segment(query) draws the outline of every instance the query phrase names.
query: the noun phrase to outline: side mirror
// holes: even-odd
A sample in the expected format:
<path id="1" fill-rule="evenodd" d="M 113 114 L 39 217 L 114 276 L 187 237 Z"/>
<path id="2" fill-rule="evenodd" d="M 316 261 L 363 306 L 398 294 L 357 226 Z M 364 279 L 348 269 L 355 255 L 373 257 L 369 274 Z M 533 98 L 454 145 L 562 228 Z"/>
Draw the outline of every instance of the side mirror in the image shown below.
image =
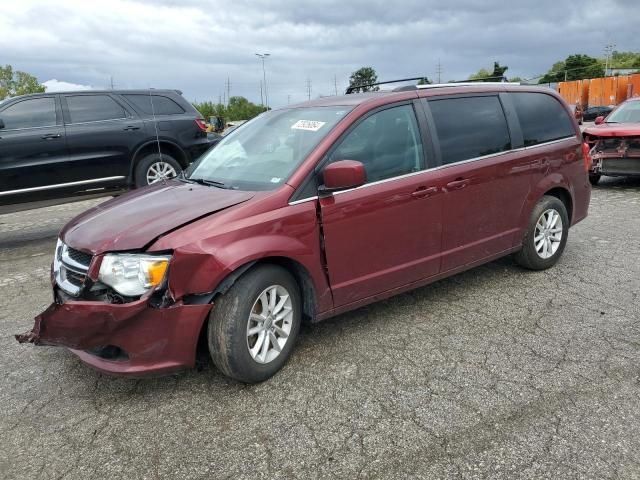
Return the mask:
<path id="1" fill-rule="evenodd" d="M 604 123 L 605 116 L 599 116 L 595 118 L 595 125 L 599 125 L 603 123 Z"/>
<path id="2" fill-rule="evenodd" d="M 324 185 L 320 186 L 319 191 L 327 193 L 357 187 L 363 185 L 366 181 L 366 173 L 363 165 L 360 161 L 346 160 L 342 160 L 329 164 L 323 171 L 323 179 Z"/>
<path id="3" fill-rule="evenodd" d="M 2 119 L 0 119 L 0 129 L 6 128 L 5 127 L 5 125 Z"/>

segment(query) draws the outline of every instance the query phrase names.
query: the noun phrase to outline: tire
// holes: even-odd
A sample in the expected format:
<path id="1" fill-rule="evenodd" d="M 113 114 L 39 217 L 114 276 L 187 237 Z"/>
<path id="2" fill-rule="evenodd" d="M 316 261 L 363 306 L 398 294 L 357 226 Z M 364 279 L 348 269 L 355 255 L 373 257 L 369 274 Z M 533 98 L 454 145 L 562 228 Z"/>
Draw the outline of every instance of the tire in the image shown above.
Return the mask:
<path id="1" fill-rule="evenodd" d="M 301 300 L 298 286 L 294 278 L 283 268 L 273 265 L 261 265 L 250 270 L 239 278 L 226 294 L 217 301 L 209 316 L 207 334 L 209 351 L 214 364 L 222 373 L 240 382 L 255 383 L 268 379 L 281 369 L 288 359 L 297 338 L 301 321 Z M 276 318 L 282 314 L 285 318 L 271 322 L 269 314 L 265 315 L 261 298 L 265 294 L 268 305 L 274 288 L 281 288 L 276 293 L 276 307 L 284 300 L 283 292 L 288 293 L 289 304 L 285 302 L 281 310 L 276 310 Z M 275 349 L 273 339 L 275 337 L 280 347 L 280 352 Z M 260 338 L 267 338 L 268 342 L 265 350 Z M 262 329 L 264 333 L 255 333 L 249 336 L 250 329 L 255 331 Z M 257 317 L 267 317 L 261 322 L 252 319 Z M 288 329 L 286 339 L 281 333 Z M 287 305 L 292 308 L 287 315 Z M 268 329 L 273 336 L 269 336 Z"/>
<path id="2" fill-rule="evenodd" d="M 153 153 L 144 157 L 136 164 L 134 175 L 136 187 L 140 188 L 156 182 L 151 182 L 150 179 L 153 175 L 153 168 L 159 175 L 156 181 L 161 181 L 161 173 L 166 172 L 166 179 L 172 178 L 178 175 L 182 172 L 182 167 L 178 161 L 169 155 L 165 154 Z"/>
<path id="3" fill-rule="evenodd" d="M 515 256 L 516 262 L 523 267 L 532 270 L 545 270 L 556 264 L 563 252 L 568 238 L 569 220 L 566 208 L 563 202 L 556 197 L 544 195 L 533 209 L 527 230 L 524 237 L 522 248 Z M 547 227 L 549 219 L 552 227 Z M 562 226 L 557 227 L 560 221 Z M 557 234 L 561 234 L 560 239 Z"/>
<path id="4" fill-rule="evenodd" d="M 594 186 L 598 184 L 601 178 L 601 174 L 597 173 L 589 173 L 589 182 Z"/>

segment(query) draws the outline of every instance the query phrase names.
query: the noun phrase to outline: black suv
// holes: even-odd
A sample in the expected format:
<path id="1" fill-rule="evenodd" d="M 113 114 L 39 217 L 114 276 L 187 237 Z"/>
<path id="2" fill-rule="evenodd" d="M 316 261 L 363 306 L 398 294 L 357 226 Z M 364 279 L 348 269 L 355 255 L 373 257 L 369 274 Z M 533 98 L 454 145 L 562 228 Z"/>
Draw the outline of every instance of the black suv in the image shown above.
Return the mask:
<path id="1" fill-rule="evenodd" d="M 4 213 L 123 191 L 129 188 L 142 186 L 175 176 L 217 141 L 207 136 L 205 124 L 201 116 L 178 90 L 153 90 L 121 90 L 34 94 L 11 98 L 0 102 L 0 213 Z"/>

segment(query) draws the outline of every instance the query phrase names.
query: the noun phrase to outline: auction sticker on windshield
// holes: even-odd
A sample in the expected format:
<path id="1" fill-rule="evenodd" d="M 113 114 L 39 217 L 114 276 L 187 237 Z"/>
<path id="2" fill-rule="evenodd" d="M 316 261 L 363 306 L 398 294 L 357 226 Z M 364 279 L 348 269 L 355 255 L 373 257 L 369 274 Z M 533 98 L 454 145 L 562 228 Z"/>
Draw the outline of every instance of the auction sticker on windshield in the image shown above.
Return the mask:
<path id="1" fill-rule="evenodd" d="M 323 126 L 327 123 L 325 122 L 309 120 L 299 120 L 291 126 L 291 129 L 295 129 L 312 131 L 316 132 Z"/>

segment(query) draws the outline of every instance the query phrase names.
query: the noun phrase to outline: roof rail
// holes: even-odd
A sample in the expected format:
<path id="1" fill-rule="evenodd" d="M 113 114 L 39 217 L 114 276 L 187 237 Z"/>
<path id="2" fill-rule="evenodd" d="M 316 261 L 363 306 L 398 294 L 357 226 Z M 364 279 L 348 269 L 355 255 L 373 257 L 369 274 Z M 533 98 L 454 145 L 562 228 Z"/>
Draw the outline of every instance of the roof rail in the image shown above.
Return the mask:
<path id="1" fill-rule="evenodd" d="M 429 88 L 461 86 L 467 86 L 478 83 L 487 84 L 495 84 L 508 83 L 506 77 L 502 76 L 493 76 L 469 80 L 453 81 L 448 83 L 440 84 L 409 85 L 396 88 L 393 91 L 413 90 L 419 88 Z M 411 81 L 418 81 L 426 79 L 426 76 L 407 78 L 394 80 L 363 84 L 349 86 L 346 90 L 345 94 L 351 94 L 362 88 L 367 88 L 381 85 Z"/>

